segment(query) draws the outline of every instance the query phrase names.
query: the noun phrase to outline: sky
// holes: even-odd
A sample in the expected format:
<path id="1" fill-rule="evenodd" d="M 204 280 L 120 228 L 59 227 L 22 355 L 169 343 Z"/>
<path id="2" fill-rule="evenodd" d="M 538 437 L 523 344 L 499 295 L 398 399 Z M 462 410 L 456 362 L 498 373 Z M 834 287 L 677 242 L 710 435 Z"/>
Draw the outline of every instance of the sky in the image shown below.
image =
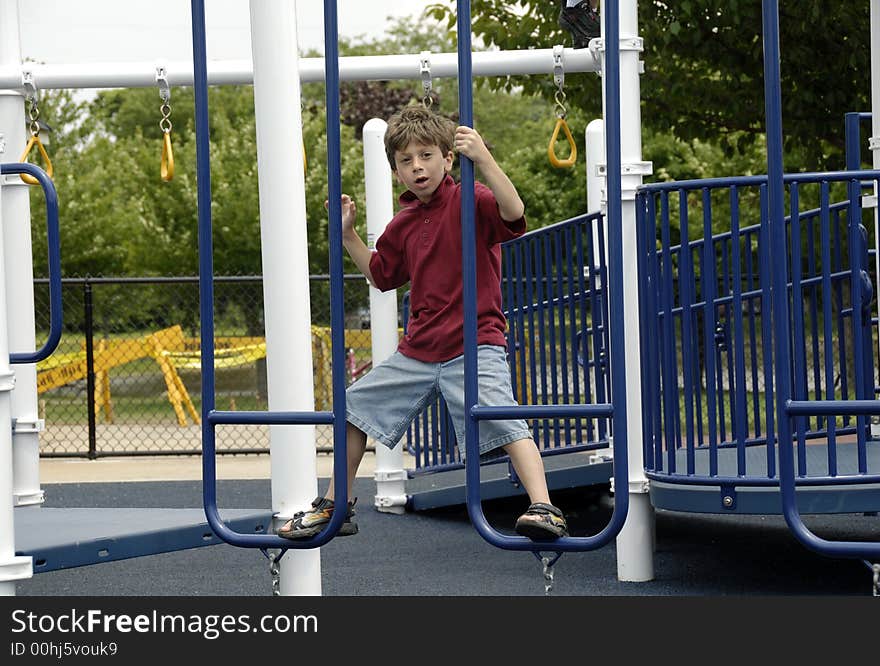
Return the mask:
<path id="1" fill-rule="evenodd" d="M 22 58 L 46 63 L 131 62 L 191 60 L 192 56 L 190 15 L 191 7 L 188 0 L 18 0 Z M 205 0 L 208 59 L 250 60 L 251 56 L 249 17 L 249 0 Z M 418 16 L 427 5 L 450 0 L 337 0 L 339 33 L 346 37 L 379 37 L 384 35 L 389 16 Z M 301 50 L 323 49 L 323 2 L 319 0 L 297 0 L 297 32 Z"/>

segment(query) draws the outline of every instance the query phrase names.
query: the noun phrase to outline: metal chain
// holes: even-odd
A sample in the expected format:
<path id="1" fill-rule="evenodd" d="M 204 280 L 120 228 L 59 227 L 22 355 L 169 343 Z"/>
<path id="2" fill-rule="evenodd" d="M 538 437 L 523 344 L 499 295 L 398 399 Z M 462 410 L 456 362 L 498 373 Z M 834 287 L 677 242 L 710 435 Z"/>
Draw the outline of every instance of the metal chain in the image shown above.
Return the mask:
<path id="1" fill-rule="evenodd" d="M 40 113 L 38 107 L 36 96 L 28 99 L 30 106 L 28 115 L 30 120 L 29 127 L 32 136 L 37 137 L 39 136 L 40 128 L 38 120 Z"/>
<path id="2" fill-rule="evenodd" d="M 280 587 L 280 560 L 286 553 L 288 549 L 284 548 L 279 551 L 271 551 L 265 548 L 260 548 L 260 550 L 269 562 L 269 569 L 271 580 L 272 596 L 281 596 Z"/>
<path id="3" fill-rule="evenodd" d="M 553 566 L 549 557 L 545 556 L 541 560 L 543 567 L 543 574 L 545 581 L 545 596 L 551 596 L 554 576 Z"/>
<path id="4" fill-rule="evenodd" d="M 160 107 L 160 112 L 162 113 L 162 117 L 159 122 L 159 126 L 165 134 L 169 134 L 172 129 L 172 124 L 170 120 L 171 109 L 170 105 L 166 100 Z"/>
<path id="5" fill-rule="evenodd" d="M 433 103 L 433 98 L 431 94 L 432 90 L 432 83 L 430 63 L 430 51 L 423 51 L 420 55 L 420 71 L 422 82 L 423 91 L 422 104 L 426 109 L 430 109 Z"/>
<path id="6" fill-rule="evenodd" d="M 170 119 L 171 110 L 170 103 L 170 87 L 167 80 L 167 74 L 165 68 L 160 66 L 156 72 L 156 80 L 159 87 L 160 97 L 163 103 L 160 107 L 160 111 L 162 114 L 162 118 L 159 122 L 159 126 L 165 134 L 171 133 L 172 125 Z"/>
<path id="7" fill-rule="evenodd" d="M 532 555 L 541 562 L 543 569 L 543 575 L 545 583 L 545 595 L 550 596 L 552 591 L 554 578 L 554 572 L 553 567 L 562 555 L 562 552 L 556 552 L 555 557 L 544 556 L 538 551 L 531 551 Z"/>
<path id="8" fill-rule="evenodd" d="M 556 106 L 555 110 L 557 118 L 564 119 L 567 113 L 567 110 L 564 104 L 566 97 L 564 90 L 564 72 L 563 49 L 561 45 L 556 45 L 553 50 L 554 72 L 554 83 L 556 84 L 557 90 L 554 95 Z"/>
<path id="9" fill-rule="evenodd" d="M 873 597 L 880 597 L 880 563 L 873 563 L 871 567 L 873 575 Z"/>
<path id="10" fill-rule="evenodd" d="M 29 130 L 34 137 L 39 137 L 39 131 L 40 131 L 38 119 L 40 114 L 38 106 L 38 92 L 31 73 L 26 71 L 23 76 L 23 83 L 25 91 L 25 97 L 29 107 L 28 115 L 30 120 L 29 126 Z"/>

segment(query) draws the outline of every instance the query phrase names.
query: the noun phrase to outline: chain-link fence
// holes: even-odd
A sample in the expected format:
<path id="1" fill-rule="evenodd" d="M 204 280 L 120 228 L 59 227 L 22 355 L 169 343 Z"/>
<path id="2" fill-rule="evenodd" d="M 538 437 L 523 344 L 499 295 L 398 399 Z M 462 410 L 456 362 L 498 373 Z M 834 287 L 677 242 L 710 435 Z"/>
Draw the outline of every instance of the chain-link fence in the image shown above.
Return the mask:
<path id="1" fill-rule="evenodd" d="M 41 455 L 87 457 L 130 455 L 192 454 L 201 453 L 201 379 L 198 304 L 198 277 L 166 278 L 80 278 L 63 280 L 64 335 L 54 355 L 37 365 L 39 417 L 45 420 L 45 430 L 41 435 Z M 215 277 L 215 339 L 216 407 L 225 410 L 268 410 L 262 276 Z M 345 279 L 346 347 L 346 375 L 349 382 L 370 368 L 369 289 L 362 275 L 346 275 Z M 331 395 L 329 276 L 310 276 L 311 314 L 314 370 L 315 408 L 329 410 Z M 227 426 L 217 429 L 217 453 L 253 453 L 269 451 L 268 426 Z M 46 280 L 34 280 L 38 331 L 48 330 L 48 286 Z M 315 437 L 319 451 L 332 448 L 332 429 L 319 426 Z"/>

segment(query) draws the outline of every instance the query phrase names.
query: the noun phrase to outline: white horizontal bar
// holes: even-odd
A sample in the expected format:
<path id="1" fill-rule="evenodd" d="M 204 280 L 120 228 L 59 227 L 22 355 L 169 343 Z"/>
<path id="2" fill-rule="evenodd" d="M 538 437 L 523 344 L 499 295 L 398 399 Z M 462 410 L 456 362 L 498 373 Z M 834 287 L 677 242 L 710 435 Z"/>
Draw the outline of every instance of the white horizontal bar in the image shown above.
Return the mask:
<path id="1" fill-rule="evenodd" d="M 155 87 L 157 67 L 164 67 L 169 86 L 191 86 L 193 82 L 193 67 L 190 61 L 157 62 L 99 63 L 52 65 L 27 63 L 19 67 L 0 66 L 0 89 L 24 90 L 23 75 L 30 72 L 37 90 L 53 89 Z M 474 76 L 494 76 L 540 74 L 553 74 L 553 49 L 473 52 L 472 67 Z M 356 56 L 340 58 L 340 79 L 345 80 L 386 80 L 421 79 L 421 54 L 405 55 Z M 253 84 L 253 70 L 251 60 L 238 60 L 208 63 L 208 83 L 214 85 Z M 570 73 L 599 71 L 599 62 L 589 49 L 567 49 L 563 51 L 564 72 Z M 431 78 L 457 77 L 457 53 L 430 54 Z M 302 58 L 299 62 L 301 82 L 319 82 L 324 80 L 324 58 Z"/>

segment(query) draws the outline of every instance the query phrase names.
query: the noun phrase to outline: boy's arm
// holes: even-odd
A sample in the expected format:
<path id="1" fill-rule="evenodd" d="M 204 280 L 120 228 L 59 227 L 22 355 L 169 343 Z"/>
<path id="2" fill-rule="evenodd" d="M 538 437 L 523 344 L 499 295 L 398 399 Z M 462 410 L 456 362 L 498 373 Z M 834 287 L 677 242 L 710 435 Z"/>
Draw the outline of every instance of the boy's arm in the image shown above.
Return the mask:
<path id="1" fill-rule="evenodd" d="M 524 205 L 514 185 L 494 159 L 485 144 L 482 138 L 474 129 L 464 126 L 460 126 L 456 129 L 455 138 L 455 147 L 458 152 L 471 159 L 480 170 L 483 180 L 493 193 L 498 204 L 499 212 L 503 220 L 510 222 L 518 220 L 524 215 Z"/>
<path id="2" fill-rule="evenodd" d="M 358 268 L 372 285 L 376 285 L 370 269 L 370 262 L 373 253 L 366 245 L 354 227 L 357 213 L 356 203 L 347 195 L 343 194 L 341 198 L 342 226 L 342 243 Z M 330 205 L 325 200 L 325 209 Z"/>

